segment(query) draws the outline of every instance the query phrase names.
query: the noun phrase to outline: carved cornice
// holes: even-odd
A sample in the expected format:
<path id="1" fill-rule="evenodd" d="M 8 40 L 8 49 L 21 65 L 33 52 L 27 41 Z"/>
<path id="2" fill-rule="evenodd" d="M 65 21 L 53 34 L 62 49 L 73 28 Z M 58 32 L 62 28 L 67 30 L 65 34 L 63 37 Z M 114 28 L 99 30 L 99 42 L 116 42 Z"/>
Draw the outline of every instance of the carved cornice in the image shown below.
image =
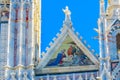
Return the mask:
<path id="1" fill-rule="evenodd" d="M 31 64 L 27 66 L 26 69 L 34 69 L 34 64 Z"/>
<path id="2" fill-rule="evenodd" d="M 23 69 L 26 67 L 22 65 L 19 65 L 13 68 L 14 70 Z"/>
<path id="3" fill-rule="evenodd" d="M 12 67 L 8 65 L 6 65 L 4 66 L 5 70 L 11 69 Z"/>
<path id="4" fill-rule="evenodd" d="M 107 57 L 103 58 L 98 58 L 101 60 L 106 60 L 104 61 L 109 60 L 110 60 L 110 57 Z"/>
<path id="5" fill-rule="evenodd" d="M 34 64 L 31 64 L 27 66 L 21 65 L 20 65 L 13 67 L 7 65 L 3 67 L 6 69 L 7 71 L 7 69 L 12 70 L 25 69 L 34 69 Z"/>
<path id="6" fill-rule="evenodd" d="M 85 66 L 76 66 L 62 67 L 56 67 L 48 68 L 44 68 L 40 71 L 36 71 L 36 74 L 46 74 L 59 73 L 72 72 L 77 72 L 84 71 L 88 71 L 99 70 L 99 67 L 95 65 L 89 65 Z"/>

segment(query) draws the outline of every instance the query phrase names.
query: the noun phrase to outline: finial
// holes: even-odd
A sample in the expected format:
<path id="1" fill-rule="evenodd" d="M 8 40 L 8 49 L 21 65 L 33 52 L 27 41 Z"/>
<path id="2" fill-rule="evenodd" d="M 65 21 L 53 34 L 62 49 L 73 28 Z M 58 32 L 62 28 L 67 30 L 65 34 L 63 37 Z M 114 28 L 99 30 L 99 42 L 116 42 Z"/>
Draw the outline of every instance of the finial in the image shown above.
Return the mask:
<path id="1" fill-rule="evenodd" d="M 49 49 L 49 47 L 46 47 L 46 51 L 50 50 Z"/>
<path id="2" fill-rule="evenodd" d="M 76 32 L 76 35 L 79 36 L 79 32 Z"/>
<path id="3" fill-rule="evenodd" d="M 99 30 L 100 29 L 94 28 L 94 30 L 98 33 L 100 33 Z"/>
<path id="4" fill-rule="evenodd" d="M 84 39 L 82 38 L 84 37 L 80 36 L 80 40 Z"/>
<path id="5" fill-rule="evenodd" d="M 53 42 L 51 42 L 50 41 L 49 46 L 52 46 L 53 44 Z"/>
<path id="6" fill-rule="evenodd" d="M 65 10 L 64 8 L 63 11 L 65 14 L 65 15 L 70 16 L 71 15 L 71 11 L 69 9 L 67 5 Z"/>
<path id="7" fill-rule="evenodd" d="M 68 7 L 67 5 L 65 9 L 62 9 L 66 16 L 66 20 L 68 18 L 70 18 L 71 12 Z"/>

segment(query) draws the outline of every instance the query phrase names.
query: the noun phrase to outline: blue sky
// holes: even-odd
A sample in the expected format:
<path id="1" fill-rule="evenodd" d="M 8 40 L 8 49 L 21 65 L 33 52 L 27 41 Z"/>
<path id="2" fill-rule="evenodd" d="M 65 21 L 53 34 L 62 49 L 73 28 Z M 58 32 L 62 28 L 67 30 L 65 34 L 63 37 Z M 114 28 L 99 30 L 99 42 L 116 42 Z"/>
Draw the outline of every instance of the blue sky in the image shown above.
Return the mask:
<path id="1" fill-rule="evenodd" d="M 42 51 L 45 51 L 45 49 L 48 45 L 49 47 L 49 42 L 52 41 L 53 37 L 55 37 L 57 32 L 59 32 L 61 27 L 62 27 L 63 21 L 65 17 L 65 16 L 62 10 L 64 8 L 67 6 L 68 6 L 71 11 L 72 15 L 71 13 L 71 17 L 73 25 L 73 26 L 75 29 L 75 31 L 79 32 L 80 36 L 82 36 L 84 40 L 88 41 L 87 42 L 87 44 L 91 45 L 91 49 L 95 49 L 96 53 L 99 53 L 99 47 L 98 40 L 94 40 L 93 37 L 98 35 L 93 29 L 93 28 L 97 28 L 98 27 L 97 25 L 97 21 L 99 17 L 99 0 L 42 0 L 42 44 L 41 42 L 42 46 Z"/>

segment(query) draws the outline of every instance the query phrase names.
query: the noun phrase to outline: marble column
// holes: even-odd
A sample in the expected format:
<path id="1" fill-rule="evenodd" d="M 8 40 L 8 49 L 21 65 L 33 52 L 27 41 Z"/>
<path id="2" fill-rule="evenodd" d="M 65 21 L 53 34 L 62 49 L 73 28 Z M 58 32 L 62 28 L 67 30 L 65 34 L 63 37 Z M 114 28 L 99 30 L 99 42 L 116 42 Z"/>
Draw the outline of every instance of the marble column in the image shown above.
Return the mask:
<path id="1" fill-rule="evenodd" d="M 31 47 L 31 51 L 30 64 L 33 65 L 34 63 L 33 58 L 35 58 L 35 48 L 34 41 L 35 43 L 34 38 L 35 38 L 34 35 L 34 3 L 32 3 L 31 12 L 31 16 L 30 14 L 31 17 L 30 18 L 32 19 L 31 26 L 31 30 L 30 28 L 31 32 L 30 30 L 31 34 L 31 39 L 30 37 L 31 41 L 30 39 L 31 42 L 30 47 Z"/>
<path id="2" fill-rule="evenodd" d="M 23 13 L 24 15 L 23 10 L 23 2 L 21 2 L 20 5 L 20 20 L 19 18 L 20 22 L 20 24 L 19 28 L 20 26 L 19 31 L 19 40 L 18 45 L 19 43 L 19 49 L 18 47 L 19 51 L 18 49 L 19 59 L 19 63 L 18 61 L 19 64 L 17 65 L 23 65 L 22 62 L 22 52 L 23 54 L 22 50 L 23 44 L 23 39 L 22 41 L 23 37 L 22 39 L 23 32 L 22 34 L 23 26 Z"/>
<path id="3" fill-rule="evenodd" d="M 11 14 L 12 8 L 12 2 L 10 2 L 10 13 L 8 26 L 8 35 L 7 48 L 7 63 L 5 67 L 5 79 L 8 80 L 10 76 L 9 77 L 9 73 L 10 61 L 10 35 L 11 37 L 10 32 L 10 28 L 11 20 L 10 20 L 12 16 L 12 12 Z"/>

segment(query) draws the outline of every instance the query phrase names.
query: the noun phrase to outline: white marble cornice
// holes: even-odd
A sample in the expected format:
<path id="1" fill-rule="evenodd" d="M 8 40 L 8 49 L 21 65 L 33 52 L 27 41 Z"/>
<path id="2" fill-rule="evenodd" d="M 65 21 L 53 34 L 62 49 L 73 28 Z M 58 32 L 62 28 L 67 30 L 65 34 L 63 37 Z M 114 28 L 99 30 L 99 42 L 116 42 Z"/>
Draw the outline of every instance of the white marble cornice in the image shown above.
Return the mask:
<path id="1" fill-rule="evenodd" d="M 36 71 L 37 74 L 45 74 L 58 73 L 71 72 L 84 71 L 89 71 L 98 70 L 100 68 L 98 66 L 94 65 L 88 65 L 84 66 L 76 66 L 62 67 L 54 67 L 48 68 L 44 68 L 40 71 Z"/>

